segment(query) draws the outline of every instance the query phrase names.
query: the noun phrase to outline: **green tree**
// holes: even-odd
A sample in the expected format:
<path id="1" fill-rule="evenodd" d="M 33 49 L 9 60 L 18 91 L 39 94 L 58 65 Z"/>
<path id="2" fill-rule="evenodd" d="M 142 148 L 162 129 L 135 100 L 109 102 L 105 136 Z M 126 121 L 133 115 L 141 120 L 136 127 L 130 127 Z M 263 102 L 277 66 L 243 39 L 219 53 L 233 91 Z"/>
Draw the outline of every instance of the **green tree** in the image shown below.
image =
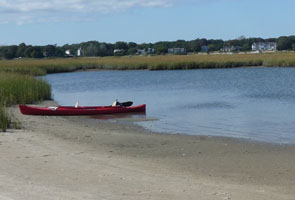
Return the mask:
<path id="1" fill-rule="evenodd" d="M 128 45 L 129 49 L 132 48 L 136 48 L 137 46 L 137 44 L 133 42 L 129 42 Z"/>
<path id="2" fill-rule="evenodd" d="M 242 49 L 240 50 L 245 51 L 250 51 L 251 49 L 250 45 L 247 43 L 246 43 L 242 45 Z"/>
<path id="3" fill-rule="evenodd" d="M 201 50 L 201 45 L 200 40 L 194 40 L 190 42 L 189 43 L 189 47 L 188 51 L 195 52 L 200 52 Z"/>
<path id="4" fill-rule="evenodd" d="M 154 49 L 155 47 L 155 52 L 158 54 L 164 54 L 168 52 L 169 44 L 169 42 L 157 42 L 156 44 L 155 42 Z"/>
<path id="5" fill-rule="evenodd" d="M 57 47 L 55 52 L 55 56 L 58 57 L 64 57 L 65 53 L 64 54 L 65 51 L 66 50 L 61 47 Z"/>
<path id="6" fill-rule="evenodd" d="M 31 57 L 31 52 L 33 51 L 33 47 L 30 45 L 28 46 L 27 47 L 25 50 L 24 55 L 26 57 Z"/>
<path id="7" fill-rule="evenodd" d="M 208 44 L 207 39 L 204 38 L 200 40 L 200 45 L 203 46 L 207 46 Z"/>
<path id="8" fill-rule="evenodd" d="M 128 48 L 128 44 L 125 42 L 120 41 L 116 42 L 114 46 L 115 46 L 115 49 L 120 49 L 127 50 Z"/>
<path id="9" fill-rule="evenodd" d="M 99 52 L 99 48 L 96 44 L 90 43 L 87 47 L 83 49 L 83 54 L 86 56 L 97 56 Z"/>
<path id="10" fill-rule="evenodd" d="M 104 43 L 100 43 L 98 47 L 97 57 L 98 56 L 106 56 L 107 54 L 107 50 L 108 52 L 107 47 L 108 46 Z"/>
<path id="11" fill-rule="evenodd" d="M 31 58 L 43 58 L 44 56 L 43 55 L 42 48 L 40 47 L 33 47 L 31 52 L 30 55 Z"/>
<path id="12" fill-rule="evenodd" d="M 56 46 L 54 45 L 46 45 L 43 49 L 43 50 L 47 57 L 51 57 L 56 56 Z"/>
<path id="13" fill-rule="evenodd" d="M 11 59 L 16 58 L 17 48 L 19 48 L 15 45 L 11 46 L 4 47 L 3 52 L 3 57 L 6 59 Z"/>
<path id="14" fill-rule="evenodd" d="M 129 48 L 127 52 L 128 55 L 132 55 L 137 53 L 137 48 Z"/>
<path id="15" fill-rule="evenodd" d="M 25 43 L 20 43 L 22 44 L 19 44 L 16 55 L 16 57 L 24 57 L 24 53 L 27 47 Z"/>
<path id="16" fill-rule="evenodd" d="M 209 44 L 208 46 L 208 50 L 209 52 L 214 51 L 216 51 L 216 46 L 213 44 Z"/>
<path id="17" fill-rule="evenodd" d="M 277 40 L 277 49 L 280 50 L 290 50 L 292 49 L 292 45 L 293 41 L 289 38 L 285 36 L 281 36 L 283 37 L 279 37 Z"/>

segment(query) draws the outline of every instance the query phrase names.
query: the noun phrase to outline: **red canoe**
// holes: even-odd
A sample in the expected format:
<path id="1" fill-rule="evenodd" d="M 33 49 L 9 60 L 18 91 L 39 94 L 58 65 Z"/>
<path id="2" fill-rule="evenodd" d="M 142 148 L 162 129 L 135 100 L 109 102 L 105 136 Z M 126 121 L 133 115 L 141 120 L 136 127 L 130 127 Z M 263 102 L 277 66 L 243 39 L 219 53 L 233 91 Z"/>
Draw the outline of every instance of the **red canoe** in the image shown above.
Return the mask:
<path id="1" fill-rule="evenodd" d="M 146 105 L 144 104 L 136 106 L 125 107 L 123 106 L 91 106 L 79 107 L 70 106 L 48 107 L 36 107 L 19 104 L 19 107 L 22 114 L 29 115 L 91 115 L 112 114 L 122 113 L 137 112 L 145 112 L 146 110 Z"/>

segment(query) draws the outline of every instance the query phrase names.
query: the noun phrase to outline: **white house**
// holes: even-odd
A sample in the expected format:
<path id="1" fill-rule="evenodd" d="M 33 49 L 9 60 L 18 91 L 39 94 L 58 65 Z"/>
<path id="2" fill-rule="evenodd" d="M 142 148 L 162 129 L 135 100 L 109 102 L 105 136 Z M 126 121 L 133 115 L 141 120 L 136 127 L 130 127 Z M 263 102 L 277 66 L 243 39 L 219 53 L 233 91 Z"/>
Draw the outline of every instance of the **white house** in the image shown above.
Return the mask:
<path id="1" fill-rule="evenodd" d="M 152 54 L 156 51 L 155 50 L 154 48 L 149 48 L 145 49 L 139 49 L 137 50 L 137 54 Z"/>
<path id="2" fill-rule="evenodd" d="M 277 43 L 275 42 L 256 42 L 258 43 L 253 43 L 252 46 L 252 50 L 255 51 L 276 51 L 277 47 Z"/>
<path id="3" fill-rule="evenodd" d="M 68 48 L 65 52 L 65 55 L 68 57 L 72 57 L 74 55 L 72 55 L 70 50 Z"/>
<path id="4" fill-rule="evenodd" d="M 125 50 L 121 49 L 114 49 L 113 53 L 114 51 L 114 54 L 123 52 Z"/>
<path id="5" fill-rule="evenodd" d="M 221 50 L 221 51 L 226 52 L 240 51 L 241 49 L 241 47 L 239 46 L 224 46 Z"/>
<path id="6" fill-rule="evenodd" d="M 82 48 L 80 47 L 77 51 L 77 55 L 78 57 L 82 56 Z"/>
<path id="7" fill-rule="evenodd" d="M 153 48 L 148 48 L 146 51 L 147 54 L 151 54 L 155 53 L 155 49 Z"/>
<path id="8" fill-rule="evenodd" d="M 186 53 L 186 49 L 184 48 L 169 48 L 168 51 L 168 53 L 173 54 L 185 54 Z"/>
<path id="9" fill-rule="evenodd" d="M 145 54 L 145 52 L 146 54 L 145 49 L 137 49 L 137 54 Z"/>
<path id="10" fill-rule="evenodd" d="M 48 56 L 48 52 L 44 51 L 43 54 L 44 57 L 47 57 Z"/>

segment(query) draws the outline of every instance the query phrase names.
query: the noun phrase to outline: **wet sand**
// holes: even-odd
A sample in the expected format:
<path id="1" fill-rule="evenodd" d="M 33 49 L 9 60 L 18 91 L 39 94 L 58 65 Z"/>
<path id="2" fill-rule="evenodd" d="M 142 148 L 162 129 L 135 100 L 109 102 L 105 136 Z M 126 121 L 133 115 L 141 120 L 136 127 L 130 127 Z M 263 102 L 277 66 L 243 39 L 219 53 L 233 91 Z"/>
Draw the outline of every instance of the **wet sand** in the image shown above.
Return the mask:
<path id="1" fill-rule="evenodd" d="M 111 123 L 86 117 L 69 117 L 25 116 L 19 113 L 17 106 L 9 110 L 22 124 L 22 130 L 10 130 L 5 133 L 0 133 L 0 200 L 21 199 L 115 199 L 191 199 L 226 200 L 231 199 L 248 200 L 295 199 L 295 145 L 276 145 L 226 138 L 161 134 L 149 132 L 140 127 L 125 124 Z M 41 105 L 53 105 L 54 102 L 47 101 Z"/>

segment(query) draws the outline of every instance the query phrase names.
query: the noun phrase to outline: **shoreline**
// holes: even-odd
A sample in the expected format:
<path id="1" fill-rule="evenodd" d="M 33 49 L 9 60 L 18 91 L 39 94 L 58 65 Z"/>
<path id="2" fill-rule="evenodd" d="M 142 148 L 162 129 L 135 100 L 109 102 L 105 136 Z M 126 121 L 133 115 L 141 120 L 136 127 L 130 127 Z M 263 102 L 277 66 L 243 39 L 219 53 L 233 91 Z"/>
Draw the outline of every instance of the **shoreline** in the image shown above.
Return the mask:
<path id="1" fill-rule="evenodd" d="M 283 68 L 291 68 L 287 66 L 274 66 L 258 65 L 254 65 L 252 66 L 247 66 L 229 67 L 211 68 L 204 68 L 186 69 L 162 69 L 158 70 L 142 69 L 128 69 L 124 70 L 120 69 L 109 69 L 91 68 L 79 69 L 74 71 L 64 72 L 59 72 L 62 73 L 70 73 L 81 72 L 104 71 L 175 71 L 180 70 L 178 71 L 189 70 L 206 70 L 227 69 L 231 69 L 248 68 L 276 68 L 274 67 Z M 57 74 L 55 73 L 49 73 L 44 76 L 51 74 Z"/>
<path id="2" fill-rule="evenodd" d="M 21 115 L 16 106 L 9 109 L 22 124 L 22 130 L 10 130 L 6 133 L 0 133 L 0 155 L 3 162 L 0 166 L 0 199 L 134 199 L 255 199 L 293 199 L 295 195 L 294 181 L 295 177 L 295 162 L 294 157 L 295 145 L 286 145 L 268 144 L 237 139 L 218 137 L 195 136 L 153 133 L 135 125 L 130 125 L 93 120 L 86 117 L 64 117 L 30 116 Z M 47 101 L 40 104 L 43 106 L 52 105 L 54 101 Z"/>
<path id="3" fill-rule="evenodd" d="M 202 137 L 228 141 L 242 143 L 246 143 L 258 145 L 274 146 L 287 147 L 295 147 L 295 143 L 279 143 L 262 140 L 256 140 L 248 138 L 230 136 L 226 136 L 206 135 L 200 135 L 187 133 L 183 133 L 179 132 L 175 133 L 156 131 L 152 130 L 143 126 L 139 124 L 136 124 L 136 122 L 140 122 L 158 120 L 160 119 L 151 118 L 147 118 L 142 120 L 138 119 L 140 120 L 128 119 L 126 123 L 123 117 L 123 121 L 121 118 L 117 119 L 111 119 L 113 118 L 108 119 L 94 118 L 90 117 L 90 120 L 96 120 L 96 119 L 101 121 L 104 123 L 115 124 L 117 123 L 123 126 L 133 126 L 137 128 L 139 133 L 140 132 L 143 134 L 165 135 L 172 137 L 175 136 L 175 137 L 179 136 L 188 137 L 193 137 L 191 138 L 197 137 L 201 138 Z M 110 121 L 113 120 L 115 121 Z"/>

